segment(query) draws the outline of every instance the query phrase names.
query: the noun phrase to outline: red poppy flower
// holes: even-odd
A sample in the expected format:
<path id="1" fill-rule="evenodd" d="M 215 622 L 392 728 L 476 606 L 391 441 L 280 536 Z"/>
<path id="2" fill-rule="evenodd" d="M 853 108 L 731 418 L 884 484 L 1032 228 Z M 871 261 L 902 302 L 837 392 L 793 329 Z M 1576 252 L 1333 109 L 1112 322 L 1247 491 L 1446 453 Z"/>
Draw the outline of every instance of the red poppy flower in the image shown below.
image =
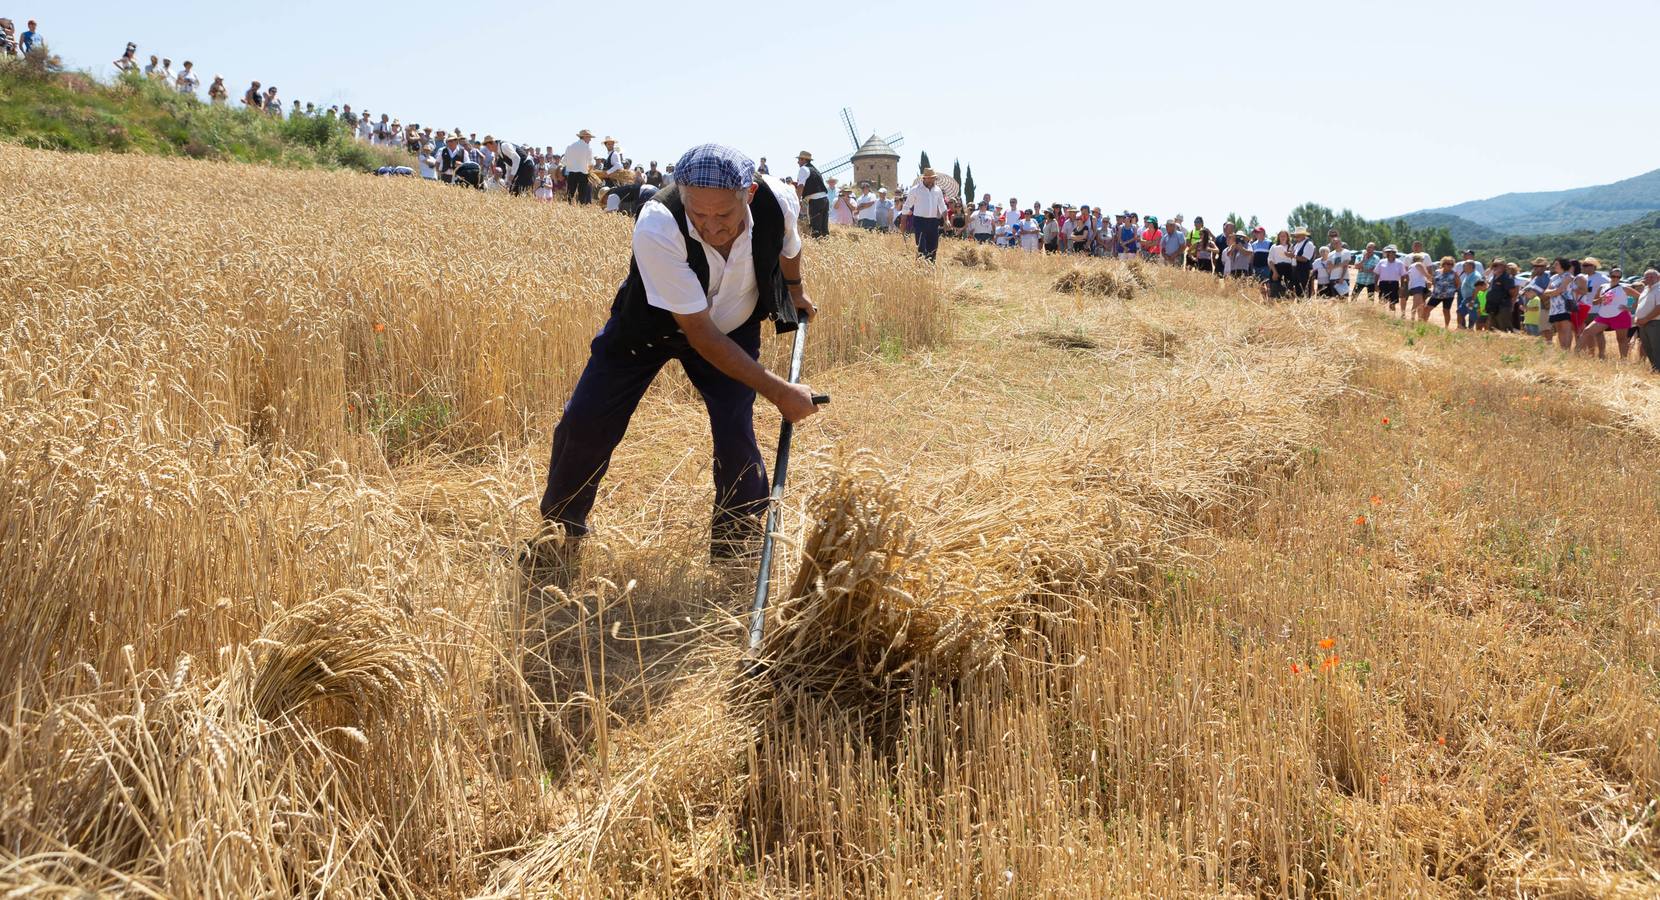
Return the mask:
<path id="1" fill-rule="evenodd" d="M 1365 515 L 1358 515 L 1354 521 L 1357 526 L 1364 526 L 1367 521 Z"/>
<path id="2" fill-rule="evenodd" d="M 373 331 L 378 334 L 383 333 L 386 328 L 385 324 L 381 322 L 376 322 L 373 326 Z"/>
<path id="3" fill-rule="evenodd" d="M 1375 494 L 1370 497 L 1370 503 L 1374 506 L 1381 505 L 1382 499 L 1380 495 Z"/>
<path id="4" fill-rule="evenodd" d="M 1381 423 L 1382 425 L 1386 426 L 1390 425 L 1390 420 L 1387 416 L 1382 418 Z"/>
<path id="5" fill-rule="evenodd" d="M 1318 645 L 1320 649 L 1329 650 L 1335 647 L 1335 639 L 1330 638 L 1326 638 L 1319 641 Z"/>

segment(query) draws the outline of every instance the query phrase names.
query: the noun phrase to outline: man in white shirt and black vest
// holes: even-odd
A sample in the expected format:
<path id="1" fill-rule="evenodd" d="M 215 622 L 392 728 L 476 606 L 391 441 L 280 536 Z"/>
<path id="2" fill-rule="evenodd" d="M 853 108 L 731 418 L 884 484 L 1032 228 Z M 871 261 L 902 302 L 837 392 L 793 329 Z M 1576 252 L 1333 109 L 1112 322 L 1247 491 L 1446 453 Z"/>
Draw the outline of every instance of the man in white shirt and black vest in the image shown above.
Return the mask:
<path id="1" fill-rule="evenodd" d="M 798 199 L 789 187 L 771 176 L 758 176 L 749 157 L 722 145 L 705 144 L 687 151 L 674 166 L 675 184 L 644 204 L 633 232 L 633 255 L 628 275 L 616 294 L 609 319 L 592 342 L 590 358 L 555 429 L 545 491 L 539 507 L 546 526 L 527 546 L 521 561 L 534 571 L 549 567 L 569 573 L 602 477 L 639 401 L 663 365 L 676 359 L 704 401 L 712 425 L 714 498 L 710 557 L 721 560 L 744 557 L 759 545 L 769 482 L 754 430 L 753 403 L 758 393 L 776 406 L 785 419 L 796 423 L 816 412 L 811 388 L 787 382 L 758 363 L 763 320 L 772 318 L 780 331 L 793 330 L 798 313 L 811 319 L 817 310 L 802 288 Z"/>
<path id="2" fill-rule="evenodd" d="M 531 148 L 505 141 L 499 141 L 491 135 L 487 135 L 483 143 L 493 155 L 493 164 L 501 171 L 503 182 L 507 184 L 513 196 L 529 193 L 536 179 L 537 165 L 532 156 Z"/>
<path id="3" fill-rule="evenodd" d="M 1311 240 L 1309 230 L 1305 227 L 1298 226 L 1293 233 L 1293 242 L 1292 251 L 1294 258 L 1294 270 L 1292 276 L 1292 288 L 1297 296 L 1306 297 L 1312 296 L 1312 285 L 1313 263 L 1318 253 L 1318 246 Z"/>
<path id="4" fill-rule="evenodd" d="M 798 198 L 805 203 L 808 212 L 810 235 L 815 238 L 827 237 L 829 230 L 829 191 L 821 174 L 812 163 L 812 154 L 804 149 L 798 155 L 799 168 L 795 179 Z"/>
<path id="5" fill-rule="evenodd" d="M 941 224 L 948 211 L 943 191 L 936 184 L 936 175 L 930 167 L 922 170 L 922 184 L 913 186 L 906 194 L 904 211 L 910 214 L 918 254 L 933 262 L 935 258 L 939 241 Z"/>

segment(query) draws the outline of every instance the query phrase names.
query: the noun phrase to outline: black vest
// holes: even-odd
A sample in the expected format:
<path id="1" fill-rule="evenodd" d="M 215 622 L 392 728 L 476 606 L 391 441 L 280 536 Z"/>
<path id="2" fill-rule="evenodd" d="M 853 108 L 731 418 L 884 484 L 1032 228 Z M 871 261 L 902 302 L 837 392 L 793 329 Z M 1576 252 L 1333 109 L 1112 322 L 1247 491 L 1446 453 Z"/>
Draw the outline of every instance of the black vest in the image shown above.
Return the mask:
<path id="1" fill-rule="evenodd" d="M 812 163 L 808 161 L 805 165 L 809 173 L 808 177 L 802 186 L 804 197 L 827 192 L 827 188 L 820 173 Z"/>
<path id="2" fill-rule="evenodd" d="M 758 294 L 755 309 L 742 327 L 771 318 L 779 333 L 794 331 L 797 324 L 796 310 L 785 289 L 779 261 L 785 234 L 784 217 L 774 194 L 764 181 L 758 181 L 750 206 L 752 248 Z M 610 347 L 613 351 L 633 351 L 646 348 L 680 351 L 690 346 L 670 311 L 649 304 L 637 264 L 631 256 L 628 276 L 619 288 L 611 308 Z M 690 236 L 684 206 L 676 185 L 657 192 L 653 199 L 669 209 L 687 247 L 687 262 L 707 296 L 709 289 L 710 270 L 702 243 Z"/>

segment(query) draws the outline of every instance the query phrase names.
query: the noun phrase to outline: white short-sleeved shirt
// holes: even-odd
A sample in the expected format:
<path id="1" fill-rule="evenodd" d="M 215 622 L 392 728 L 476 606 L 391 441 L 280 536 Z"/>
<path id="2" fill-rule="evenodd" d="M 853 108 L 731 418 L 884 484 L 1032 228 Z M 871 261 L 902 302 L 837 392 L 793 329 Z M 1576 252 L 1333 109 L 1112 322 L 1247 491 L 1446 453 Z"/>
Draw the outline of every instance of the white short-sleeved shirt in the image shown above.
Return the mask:
<path id="1" fill-rule="evenodd" d="M 1586 277 L 1586 296 L 1589 302 L 1595 303 L 1611 283 L 1609 277 L 1598 271 Z"/>
<path id="2" fill-rule="evenodd" d="M 1655 311 L 1656 306 L 1660 306 L 1660 286 L 1650 286 L 1644 290 L 1634 312 L 1635 317 L 1639 319 L 1649 315 Z"/>
<path id="3" fill-rule="evenodd" d="M 1415 260 L 1408 268 L 1406 273 L 1409 289 L 1428 287 L 1429 276 L 1426 272 L 1427 261 Z"/>
<path id="4" fill-rule="evenodd" d="M 811 171 L 805 164 L 799 167 L 795 180 L 797 185 L 802 187 L 804 191 L 807 184 L 812 175 Z M 816 199 L 827 198 L 827 192 L 821 191 L 806 195 L 801 199 Z"/>
<path id="5" fill-rule="evenodd" d="M 855 205 L 857 217 L 863 220 L 875 220 L 879 216 L 876 205 L 878 197 L 875 193 L 867 191 L 857 199 Z M 867 203 L 871 204 L 860 211 L 858 207 Z"/>
<path id="6" fill-rule="evenodd" d="M 688 235 L 702 243 L 709 270 L 709 289 L 707 296 L 688 263 L 686 244 L 668 207 L 653 200 L 644 204 L 633 234 L 633 251 L 649 305 L 684 315 L 708 310 L 716 327 L 727 334 L 737 329 L 752 316 L 759 294 L 755 273 L 752 237 L 753 219 L 746 210 L 748 225 L 724 257 L 702 239 L 693 223 L 688 219 Z M 770 175 L 757 175 L 774 194 L 783 215 L 785 233 L 781 254 L 789 259 L 799 255 L 802 247 L 798 224 L 801 206 L 792 188 Z"/>
<path id="7" fill-rule="evenodd" d="M 1400 281 L 1406 273 L 1405 263 L 1398 256 L 1392 261 L 1386 257 L 1375 265 L 1375 272 L 1380 282 Z"/>
<path id="8" fill-rule="evenodd" d="M 1600 294 L 1595 296 L 1592 313 L 1599 318 L 1614 318 L 1626 309 L 1626 288 L 1622 285 L 1617 285 L 1606 289 Z"/>

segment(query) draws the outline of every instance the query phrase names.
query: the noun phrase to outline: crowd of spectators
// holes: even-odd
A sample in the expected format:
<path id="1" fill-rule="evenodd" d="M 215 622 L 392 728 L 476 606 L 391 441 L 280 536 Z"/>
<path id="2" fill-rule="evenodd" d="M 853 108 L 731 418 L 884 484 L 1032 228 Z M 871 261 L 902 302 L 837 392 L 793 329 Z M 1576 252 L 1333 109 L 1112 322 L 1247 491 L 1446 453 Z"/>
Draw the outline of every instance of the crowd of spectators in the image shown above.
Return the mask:
<path id="1" fill-rule="evenodd" d="M 1605 275 L 1597 258 L 1532 259 L 1526 266 L 1497 257 L 1483 264 L 1472 250 L 1434 260 L 1418 242 L 1405 254 L 1394 245 L 1351 248 L 1334 227 L 1319 244 L 1305 228 L 1283 229 L 1271 240 L 1263 227 L 1230 220 L 1214 231 L 1199 216 L 1189 225 L 1181 213 L 1164 220 L 1126 210 L 1115 215 L 1089 205 L 994 203 L 989 193 L 970 206 L 942 192 L 929 169 L 910 187 L 861 184 L 846 187 L 811 168 L 811 154 L 803 151 L 797 176 L 782 178 L 823 218 L 810 222 L 814 236 L 827 234 L 829 225 L 900 232 L 916 242 L 918 252 L 933 261 L 940 236 L 1035 252 L 1143 260 L 1216 274 L 1219 278 L 1254 279 L 1266 299 L 1367 297 L 1401 316 L 1429 322 L 1439 307 L 1441 324 L 1449 328 L 1524 332 L 1563 349 L 1607 356 L 1610 333 L 1622 359 L 1635 347 L 1660 372 L 1660 272 L 1627 279 L 1617 267 Z M 606 211 L 633 215 L 661 189 L 673 182 L 673 166 L 636 165 L 612 136 L 602 139 L 603 153 L 591 146 L 595 134 L 583 128 L 569 146 L 517 144 L 458 128 L 435 128 L 344 104 L 323 107 L 296 99 L 285 102 L 277 87 L 252 80 L 238 101 L 245 110 L 277 118 L 314 117 L 339 120 L 359 142 L 407 150 L 417 165 L 384 167 L 378 172 L 581 204 L 602 202 Z M 175 70 L 172 58 L 152 54 L 140 63 L 137 45 L 129 42 L 113 66 L 123 75 L 148 78 L 186 95 L 198 96 L 203 80 L 189 59 Z M 0 18 L 0 55 L 45 54 L 46 46 L 35 19 L 18 35 L 11 20 Z M 221 106 L 231 102 L 223 77 L 215 74 L 206 87 L 207 102 Z M 757 170 L 768 172 L 764 156 Z"/>

